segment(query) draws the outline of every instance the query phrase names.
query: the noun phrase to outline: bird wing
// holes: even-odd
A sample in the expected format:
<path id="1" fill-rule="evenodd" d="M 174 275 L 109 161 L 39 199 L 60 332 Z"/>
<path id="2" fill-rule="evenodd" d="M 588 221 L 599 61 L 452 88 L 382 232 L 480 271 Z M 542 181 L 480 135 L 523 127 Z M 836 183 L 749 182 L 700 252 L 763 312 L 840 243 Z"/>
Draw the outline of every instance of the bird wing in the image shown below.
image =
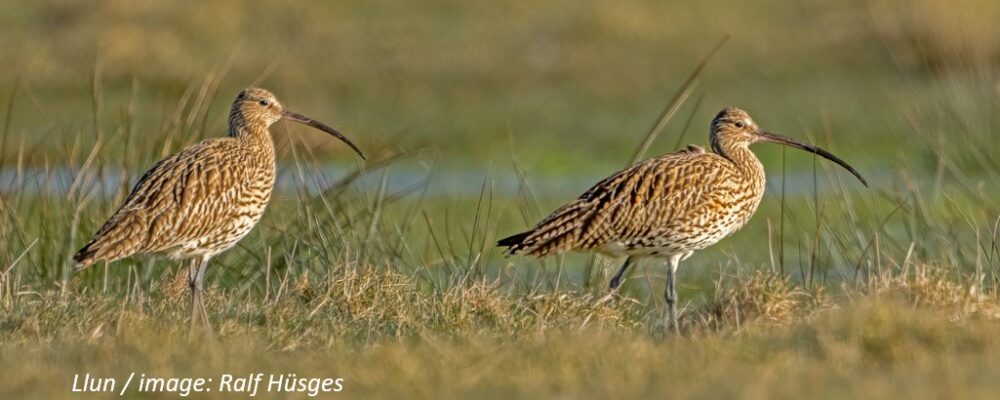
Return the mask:
<path id="1" fill-rule="evenodd" d="M 231 143 L 229 137 L 207 140 L 185 149 L 158 162 L 141 177 L 122 205 L 99 230 L 88 244 L 74 257 L 78 263 L 85 266 L 101 260 L 112 261 L 137 253 L 163 251 L 202 236 L 217 226 L 235 204 L 247 181 L 244 168 L 234 168 L 243 156 L 239 148 Z"/>
<path id="2" fill-rule="evenodd" d="M 572 249 L 595 249 L 614 242 L 635 242 L 655 237 L 672 228 L 673 224 L 689 211 L 718 194 L 714 183 L 728 164 L 717 161 L 718 155 L 705 152 L 699 148 L 689 148 L 679 152 L 640 162 L 599 182 L 576 200 L 558 209 L 529 231 L 511 238 L 516 240 L 500 244 L 509 246 L 512 253 L 525 253 L 539 256 Z"/>

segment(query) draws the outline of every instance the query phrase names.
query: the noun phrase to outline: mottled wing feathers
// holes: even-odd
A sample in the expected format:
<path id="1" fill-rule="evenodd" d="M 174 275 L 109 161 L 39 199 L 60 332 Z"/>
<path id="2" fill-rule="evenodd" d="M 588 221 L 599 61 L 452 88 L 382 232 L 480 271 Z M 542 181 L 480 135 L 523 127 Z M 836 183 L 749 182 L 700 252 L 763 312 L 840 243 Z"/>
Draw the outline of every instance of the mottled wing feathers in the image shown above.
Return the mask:
<path id="1" fill-rule="evenodd" d="M 241 157 L 241 149 L 228 138 L 207 140 L 161 160 L 142 176 L 122 205 L 74 257 L 79 266 L 86 266 L 99 261 L 113 261 L 136 253 L 164 251 L 198 237 L 218 224 L 217 220 L 227 214 L 226 209 L 235 205 L 231 200 L 238 198 L 247 176 L 237 163 Z"/>
<path id="2" fill-rule="evenodd" d="M 501 240 L 498 244 L 509 248 L 511 254 L 528 254 L 538 256 L 574 249 L 578 250 L 599 249 L 618 242 L 623 246 L 636 245 L 663 235 L 665 230 L 673 228 L 675 221 L 702 201 L 713 189 L 712 181 L 719 177 L 720 169 L 730 168 L 728 163 L 720 163 L 719 157 L 696 146 L 691 146 L 678 152 L 638 163 L 601 181 L 574 201 L 558 209 L 529 231 Z"/>
<path id="3" fill-rule="evenodd" d="M 128 256 L 137 252 L 147 237 L 148 223 L 148 215 L 141 210 L 155 208 L 155 199 L 150 197 L 152 193 L 152 188 L 162 185 L 165 180 L 164 176 L 170 173 L 181 153 L 169 156 L 158 162 L 145 173 L 134 186 L 130 194 L 119 208 L 101 227 L 88 243 L 74 255 L 74 259 L 81 268 L 99 261 L 111 261 Z"/>

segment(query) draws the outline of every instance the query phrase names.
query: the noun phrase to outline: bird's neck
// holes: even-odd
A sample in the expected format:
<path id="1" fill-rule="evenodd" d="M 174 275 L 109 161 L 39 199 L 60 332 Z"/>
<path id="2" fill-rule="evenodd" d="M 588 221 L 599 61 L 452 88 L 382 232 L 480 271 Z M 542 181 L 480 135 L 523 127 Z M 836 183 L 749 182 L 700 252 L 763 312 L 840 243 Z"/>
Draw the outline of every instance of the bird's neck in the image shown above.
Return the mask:
<path id="1" fill-rule="evenodd" d="M 234 112 L 230 117 L 230 121 L 229 136 L 254 149 L 256 153 L 265 155 L 271 159 L 274 159 L 274 145 L 267 125 L 262 123 L 246 119 L 241 115 Z"/>
<path id="2" fill-rule="evenodd" d="M 757 157 L 749 148 L 749 143 L 741 142 L 736 143 L 721 141 L 713 141 L 712 146 L 713 152 L 727 159 L 741 172 L 743 176 L 763 189 L 765 178 L 763 166 Z"/>

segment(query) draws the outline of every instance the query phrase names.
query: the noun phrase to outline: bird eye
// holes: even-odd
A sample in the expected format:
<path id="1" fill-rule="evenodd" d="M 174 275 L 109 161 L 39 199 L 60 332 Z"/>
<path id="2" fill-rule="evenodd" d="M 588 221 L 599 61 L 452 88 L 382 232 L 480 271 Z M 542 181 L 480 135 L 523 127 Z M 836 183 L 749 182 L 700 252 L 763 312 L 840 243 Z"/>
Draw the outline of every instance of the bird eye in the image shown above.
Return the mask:
<path id="1" fill-rule="evenodd" d="M 265 107 L 269 105 L 270 103 L 266 100 L 260 100 L 259 103 L 261 106 L 265 106 Z"/>
<path id="2" fill-rule="evenodd" d="M 739 120 L 734 123 L 734 125 L 738 128 L 744 128 L 745 124 L 742 120 Z"/>

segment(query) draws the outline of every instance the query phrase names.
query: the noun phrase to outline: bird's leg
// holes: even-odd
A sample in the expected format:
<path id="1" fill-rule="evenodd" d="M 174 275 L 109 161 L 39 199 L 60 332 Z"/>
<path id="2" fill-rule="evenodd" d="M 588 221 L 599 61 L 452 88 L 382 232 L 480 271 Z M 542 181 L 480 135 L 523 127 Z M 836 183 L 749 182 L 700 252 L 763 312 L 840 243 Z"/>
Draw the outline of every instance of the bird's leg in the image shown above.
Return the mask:
<path id="1" fill-rule="evenodd" d="M 676 271 L 683 255 L 672 255 L 668 260 L 667 276 L 665 292 L 666 314 L 663 326 L 671 328 L 675 334 L 679 332 L 676 307 L 677 298 L 676 285 Z"/>
<path id="2" fill-rule="evenodd" d="M 195 287 L 197 295 L 196 301 L 201 320 L 207 332 L 211 334 L 212 328 L 202 297 L 204 292 L 204 283 L 205 275 L 209 261 L 209 257 L 201 258 L 196 276 L 195 283 Z"/>
<path id="3" fill-rule="evenodd" d="M 610 282 L 609 290 L 616 290 L 620 286 L 622 278 L 625 274 L 634 261 L 633 256 L 628 256 L 624 263 L 617 272 L 612 278 Z"/>
<path id="4" fill-rule="evenodd" d="M 211 335 L 212 329 L 203 300 L 205 272 L 209 262 L 209 257 L 198 257 L 192 259 L 189 266 L 189 287 L 191 291 L 191 317 L 189 338 L 193 339 L 199 323 L 203 326 L 206 332 Z"/>
<path id="5" fill-rule="evenodd" d="M 193 337 L 198 319 L 198 305 L 200 302 L 200 294 L 198 284 L 198 271 L 201 264 L 201 258 L 192 258 L 189 262 L 189 271 L 188 284 L 191 295 L 191 315 L 189 336 L 193 338 Z"/>

